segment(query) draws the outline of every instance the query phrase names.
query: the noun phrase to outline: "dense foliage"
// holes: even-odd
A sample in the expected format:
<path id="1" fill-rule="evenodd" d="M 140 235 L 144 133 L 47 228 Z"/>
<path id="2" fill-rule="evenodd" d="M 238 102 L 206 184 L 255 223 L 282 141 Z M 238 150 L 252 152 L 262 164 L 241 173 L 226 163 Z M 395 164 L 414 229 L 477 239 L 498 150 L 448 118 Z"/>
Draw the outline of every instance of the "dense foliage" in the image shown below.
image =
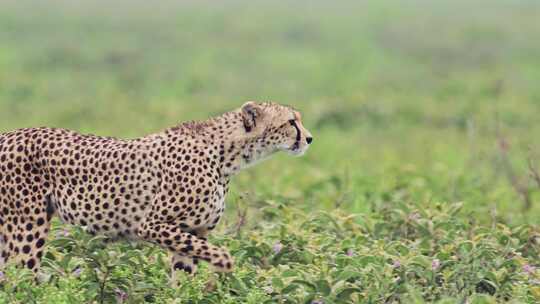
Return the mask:
<path id="1" fill-rule="evenodd" d="M 431 210 L 422 210 L 416 206 L 398 203 L 381 207 L 378 216 L 369 217 L 333 212 L 314 212 L 309 215 L 282 202 L 262 201 L 256 203 L 260 208 L 258 224 L 249 230 L 237 224 L 226 236 L 213 241 L 228 246 L 236 258 L 239 268 L 231 275 L 216 275 L 205 269 L 195 277 L 182 276 L 178 289 L 169 288 L 166 254 L 157 248 L 148 245 L 121 243 L 107 245 L 102 237 L 92 237 L 78 229 L 69 231 L 59 227 L 55 230 L 55 239 L 49 247 L 41 280 L 46 283 L 34 285 L 30 274 L 16 269 L 9 269 L 2 279 L 1 303 L 84 303 L 94 301 L 98 303 L 185 303 L 189 302 L 210 303 L 343 303 L 351 302 L 378 303 L 437 301 L 444 303 L 464 302 L 467 298 L 468 303 L 491 303 L 497 300 L 513 300 L 532 303 L 540 300 L 540 276 L 533 265 L 539 258 L 538 230 L 526 224 L 512 228 L 494 222 L 490 227 L 480 226 L 460 216 L 461 204 L 437 205 Z"/>
<path id="2" fill-rule="evenodd" d="M 540 60 L 540 4 L 535 0 L 443 1 L 411 0 L 399 4 L 389 0 L 371 1 L 158 1 L 127 0 L 111 1 L 3 1 L 0 5 L 0 130 L 42 125 L 69 128 L 88 133 L 129 138 L 156 132 L 185 120 L 200 119 L 240 106 L 247 99 L 275 100 L 297 107 L 316 140 L 302 159 L 280 155 L 235 177 L 227 202 L 227 214 L 210 240 L 230 248 L 238 264 L 232 275 L 216 275 L 203 265 L 195 277 L 182 277 L 177 288 L 170 287 L 166 252 L 147 243 L 114 242 L 91 236 L 80 229 L 55 223 L 38 285 L 27 272 L 9 267 L 0 274 L 0 303 L 388 303 L 456 303 L 540 303 L 539 239 L 540 235 L 540 123 Z"/>

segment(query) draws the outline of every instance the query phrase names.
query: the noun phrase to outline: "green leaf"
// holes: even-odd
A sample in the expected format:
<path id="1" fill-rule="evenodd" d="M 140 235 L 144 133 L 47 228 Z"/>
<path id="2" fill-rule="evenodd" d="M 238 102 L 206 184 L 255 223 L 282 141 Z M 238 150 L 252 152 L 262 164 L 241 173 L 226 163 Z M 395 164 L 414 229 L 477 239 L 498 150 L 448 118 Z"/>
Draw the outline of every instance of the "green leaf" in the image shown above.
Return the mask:
<path id="1" fill-rule="evenodd" d="M 336 296 L 338 300 L 343 301 L 348 301 L 352 300 L 350 298 L 352 294 L 356 293 L 360 293 L 363 291 L 359 288 L 354 288 L 350 287 L 352 288 L 346 288 L 340 291 Z"/>
<path id="2" fill-rule="evenodd" d="M 345 271 L 340 272 L 340 273 L 337 278 L 337 280 L 346 281 L 344 280 L 349 280 L 353 278 L 361 277 L 362 275 L 362 273 L 354 270 L 348 269 L 343 270 Z"/>
<path id="3" fill-rule="evenodd" d="M 322 279 L 317 281 L 316 281 L 315 285 L 317 286 L 317 291 L 323 295 L 326 296 L 330 294 L 331 292 L 331 288 L 327 280 Z"/>
<path id="4" fill-rule="evenodd" d="M 272 286 L 276 288 L 281 289 L 284 287 L 284 284 L 282 280 L 278 277 L 274 277 L 273 279 L 272 277 Z"/>
<path id="5" fill-rule="evenodd" d="M 300 287 L 298 284 L 290 284 L 283 289 L 281 291 L 282 294 L 287 294 L 291 293 Z"/>
<path id="6" fill-rule="evenodd" d="M 300 280 L 296 279 L 298 280 L 294 280 L 290 283 L 295 283 L 301 285 L 302 285 L 313 291 L 317 291 L 317 286 L 315 284 L 305 280 Z"/>

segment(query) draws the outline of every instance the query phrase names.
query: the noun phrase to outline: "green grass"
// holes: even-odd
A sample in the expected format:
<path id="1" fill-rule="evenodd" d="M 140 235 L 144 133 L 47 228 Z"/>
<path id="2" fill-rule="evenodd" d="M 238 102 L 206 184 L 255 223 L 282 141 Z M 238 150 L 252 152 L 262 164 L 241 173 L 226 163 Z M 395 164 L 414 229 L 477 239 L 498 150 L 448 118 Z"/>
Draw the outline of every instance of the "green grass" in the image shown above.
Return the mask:
<path id="1" fill-rule="evenodd" d="M 76 229 L 64 241 L 50 246 L 44 271 L 48 281 L 36 287 L 21 271 L 7 270 L 0 292 L 0 302 L 38 303 L 113 302 L 118 289 L 128 293 L 130 304 L 153 298 L 157 302 L 259 303 L 263 302 L 302 303 L 323 300 L 327 303 L 353 301 L 369 303 L 439 301 L 451 303 L 540 302 L 540 272 L 530 268 L 539 265 L 540 188 L 529 175 L 528 160 L 540 168 L 540 61 L 540 5 L 535 1 L 388 1 L 231 1 L 221 2 L 69 1 L 7 2 L 0 4 L 0 131 L 42 125 L 75 129 L 82 132 L 130 138 L 145 135 L 187 120 L 202 119 L 237 107 L 247 100 L 274 100 L 298 107 L 316 141 L 303 159 L 279 155 L 235 178 L 227 202 L 227 213 L 212 241 L 229 246 L 239 263 L 233 276 L 216 278 L 206 269 L 174 290 L 167 283 L 167 267 L 163 261 L 165 253 L 149 245 L 115 244 L 105 246 Z M 508 179 L 509 171 L 514 173 L 521 188 L 529 194 L 533 206 L 525 211 L 522 197 Z M 108 268 L 112 272 L 100 294 L 99 284 Z M 244 210 L 248 221 L 239 231 L 235 228 Z M 68 274 L 77 267 L 82 269 L 79 277 Z M 214 280 L 215 289 L 205 290 L 207 283 Z M 280 253 L 273 249 L 278 243 L 283 245 Z"/>

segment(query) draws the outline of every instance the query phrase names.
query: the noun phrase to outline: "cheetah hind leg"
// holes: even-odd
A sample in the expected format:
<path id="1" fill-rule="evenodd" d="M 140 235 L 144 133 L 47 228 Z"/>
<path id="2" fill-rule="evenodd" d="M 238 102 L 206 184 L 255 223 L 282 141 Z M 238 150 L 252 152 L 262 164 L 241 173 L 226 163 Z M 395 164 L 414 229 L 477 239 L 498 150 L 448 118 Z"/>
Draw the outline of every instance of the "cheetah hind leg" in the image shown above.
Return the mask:
<path id="1" fill-rule="evenodd" d="M 2 232 L 2 227 L 0 224 L 0 270 L 1 272 L 4 268 L 7 261 L 7 249 L 3 233 Z"/>
<path id="2" fill-rule="evenodd" d="M 20 223 L 17 230 L 17 234 L 12 236 L 12 239 L 15 245 L 14 248 L 15 252 L 10 252 L 10 256 L 16 256 L 15 260 L 32 271 L 36 276 L 40 268 L 41 260 L 45 248 L 45 244 L 50 228 L 50 220 L 44 212 L 41 217 L 40 215 L 36 221 L 24 221 Z"/>
<path id="3" fill-rule="evenodd" d="M 50 228 L 51 220 L 54 210 L 48 197 L 41 191 L 39 186 L 24 185 L 22 191 L 26 190 L 32 194 L 29 196 L 31 205 L 23 205 L 14 210 L 11 210 L 9 215 L 2 214 L 3 218 L 2 237 L 2 249 L 1 254 L 3 263 L 13 263 L 18 264 L 31 270 L 37 278 L 41 262 L 41 258 L 45 248 L 45 244 Z"/>
<path id="4" fill-rule="evenodd" d="M 3 271 L 9 257 L 8 254 L 7 234 L 4 232 L 5 227 L 4 224 L 6 220 L 6 214 L 4 214 L 4 211 L 0 209 L 0 271 Z M 0 200 L 1 203 L 6 203 L 4 202 Z"/>

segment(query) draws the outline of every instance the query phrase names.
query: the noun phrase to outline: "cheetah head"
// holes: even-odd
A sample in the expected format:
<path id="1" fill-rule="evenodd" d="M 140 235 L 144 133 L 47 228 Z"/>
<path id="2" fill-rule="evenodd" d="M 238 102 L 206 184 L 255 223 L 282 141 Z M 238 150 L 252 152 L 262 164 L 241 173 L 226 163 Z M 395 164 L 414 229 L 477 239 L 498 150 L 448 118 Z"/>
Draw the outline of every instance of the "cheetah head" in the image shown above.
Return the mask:
<path id="1" fill-rule="evenodd" d="M 284 151 L 292 155 L 300 156 L 304 154 L 308 149 L 313 140 L 311 133 L 303 126 L 299 112 L 290 107 L 274 103 L 258 103 L 250 101 L 242 106 L 240 110 L 244 126 L 245 136 L 253 138 L 254 148 L 258 154 L 266 155 L 279 151 Z"/>

